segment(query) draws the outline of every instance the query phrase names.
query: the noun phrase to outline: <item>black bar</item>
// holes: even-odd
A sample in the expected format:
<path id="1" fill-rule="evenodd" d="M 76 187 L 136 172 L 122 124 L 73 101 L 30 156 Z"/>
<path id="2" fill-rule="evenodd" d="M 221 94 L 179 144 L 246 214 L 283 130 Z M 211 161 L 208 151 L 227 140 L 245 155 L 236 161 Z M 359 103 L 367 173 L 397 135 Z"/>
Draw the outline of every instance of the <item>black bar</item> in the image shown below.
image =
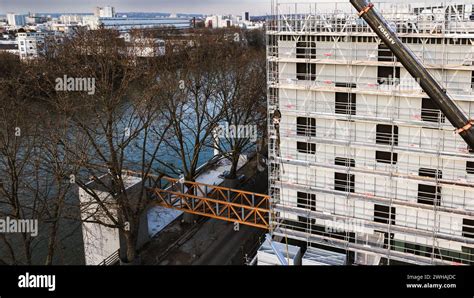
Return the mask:
<path id="1" fill-rule="evenodd" d="M 97 296 L 125 296 L 136 297 L 150 295 L 156 297 L 185 295 L 190 296 L 220 297 L 233 295 L 252 296 L 277 296 L 294 297 L 299 296 L 316 297 L 344 295 L 350 297 L 384 297 L 388 296 L 411 297 L 473 297 L 474 293 L 473 278 L 474 266 L 447 266 L 443 267 L 425 266 L 206 266 L 98 266 L 90 267 L 70 266 L 50 267 L 36 266 L 32 267 L 12 266 L 0 266 L 0 294 L 1 298 L 16 296 L 51 296 L 55 297 L 72 296 L 84 297 Z M 19 288 L 19 276 L 27 274 L 32 275 L 55 275 L 55 288 L 53 292 L 45 288 Z M 426 286 L 435 284 L 441 287 Z"/>
<path id="2" fill-rule="evenodd" d="M 469 119 L 465 114 L 447 94 L 445 91 L 426 69 L 418 58 L 409 48 L 404 45 L 383 17 L 376 11 L 375 7 L 366 10 L 369 6 L 368 0 L 350 0 L 351 4 L 356 8 L 359 13 L 363 12 L 362 17 L 390 49 L 400 62 L 415 79 L 417 79 L 421 87 L 435 103 L 455 128 L 462 128 L 469 123 Z M 471 149 L 474 149 L 474 132 L 472 128 L 459 133 Z"/>

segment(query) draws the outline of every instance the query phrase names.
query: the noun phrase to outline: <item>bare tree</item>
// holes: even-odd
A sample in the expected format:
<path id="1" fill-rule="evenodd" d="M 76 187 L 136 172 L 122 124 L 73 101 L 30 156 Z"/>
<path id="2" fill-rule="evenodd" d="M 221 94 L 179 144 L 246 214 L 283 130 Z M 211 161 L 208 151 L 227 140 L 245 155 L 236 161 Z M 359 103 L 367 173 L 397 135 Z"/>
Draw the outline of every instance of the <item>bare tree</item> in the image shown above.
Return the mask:
<path id="1" fill-rule="evenodd" d="M 59 42 L 53 39 L 47 43 L 45 55 L 36 61 L 21 63 L 11 55 L 0 54 L 0 172 L 3 177 L 0 184 L 0 214 L 19 219 L 38 219 L 42 224 L 42 237 L 35 239 L 25 233 L 14 239 L 0 234 L 0 240 L 4 248 L 0 262 L 34 264 L 34 250 L 44 246 L 44 258 L 37 263 L 54 264 L 59 252 L 59 246 L 68 233 L 61 233 L 61 223 L 73 220 L 97 224 L 118 230 L 126 239 L 125 253 L 127 262 L 135 262 L 137 254 L 137 242 L 141 216 L 149 204 L 147 193 L 151 174 L 183 174 L 186 180 L 194 181 L 206 152 L 215 147 L 213 135 L 217 125 L 223 121 L 236 125 L 252 125 L 262 123 L 265 77 L 263 52 L 247 44 L 239 31 L 211 31 L 204 29 L 183 35 L 173 29 L 147 34 L 135 30 L 124 40 L 116 30 L 99 29 L 92 31 L 81 30 Z M 239 156 L 253 145 L 247 138 L 221 140 L 217 147 L 223 156 L 232 161 L 231 176 L 235 176 Z M 126 191 L 128 170 L 141 179 L 138 191 L 132 194 Z M 76 206 L 72 199 L 78 187 L 88 194 L 92 200 Z M 156 41 L 157 36 L 167 37 L 166 54 L 162 57 L 154 57 L 163 50 Z M 89 181 L 93 181 L 109 195 L 105 199 Z M 173 158 L 179 161 L 175 165 L 167 162 Z M 76 212 L 78 206 L 81 213 L 80 219 Z M 22 251 L 15 250 L 22 243 Z"/>
<path id="2" fill-rule="evenodd" d="M 218 66 L 215 59 L 218 50 L 211 44 L 212 36 L 206 35 L 194 35 L 186 42 L 181 44 L 167 55 L 160 67 L 159 85 L 163 91 L 160 96 L 161 100 L 165 103 L 165 110 L 164 117 L 172 125 L 170 138 L 166 138 L 166 144 L 172 154 L 180 161 L 180 165 L 161 164 L 170 172 L 176 174 L 182 174 L 187 181 L 194 181 L 205 149 L 211 145 L 213 129 L 222 115 L 220 107 L 216 103 L 216 87 Z"/>
<path id="3" fill-rule="evenodd" d="M 262 136 L 265 129 L 266 115 L 266 83 L 264 51 L 233 43 L 222 44 L 218 60 L 220 64 L 216 88 L 217 104 L 221 107 L 223 115 L 221 124 L 216 130 L 217 139 L 212 146 L 219 151 L 223 156 L 231 161 L 231 167 L 228 178 L 232 179 L 236 178 L 237 168 L 241 154 L 256 146 L 257 139 Z"/>
<path id="4" fill-rule="evenodd" d="M 6 105 L 6 99 L 2 98 L 3 106 L 0 110 L 1 115 L 0 152 L 0 157 L 1 179 L 0 190 L 1 196 L 0 201 L 1 205 L 0 210 L 2 218 L 11 218 L 15 220 L 29 220 L 35 218 L 36 202 L 32 196 L 27 196 L 24 186 L 28 176 L 32 160 L 35 153 L 35 129 L 26 119 L 23 106 L 17 102 Z M 33 239 L 32 235 L 24 230 L 17 238 L 12 235 L 0 234 L 3 241 L 8 250 L 10 262 L 19 263 L 32 264 L 31 246 Z M 24 250 L 18 250 L 14 248 L 22 246 Z"/>
<path id="5" fill-rule="evenodd" d="M 13 235 L 0 235 L 7 253 L 2 256 L 4 263 L 29 264 L 52 264 L 55 255 L 57 243 L 60 236 L 58 223 L 62 213 L 66 198 L 73 189 L 70 183 L 66 183 L 64 177 L 71 170 L 69 164 L 58 150 L 54 137 L 62 132 L 50 111 L 34 101 L 39 95 L 39 91 L 32 82 L 36 78 L 30 77 L 30 71 L 35 65 L 26 65 L 10 57 L 0 55 L 1 65 L 7 66 L 0 78 L 0 170 L 1 174 L 0 193 L 0 215 L 20 221 L 38 220 L 39 235 L 32 235 L 31 231 Z"/>
<path id="6" fill-rule="evenodd" d="M 154 59 L 142 61 L 130 47 L 128 43 L 119 37 L 117 31 L 102 29 L 94 31 L 80 32 L 57 47 L 51 44 L 46 63 L 49 67 L 47 76 L 49 90 L 45 90 L 50 104 L 67 116 L 68 125 L 74 137 L 67 142 L 63 142 L 65 150 L 72 155 L 82 170 L 75 181 L 93 200 L 81 206 L 83 222 L 95 223 L 119 230 L 126 240 L 126 261 L 132 262 L 136 259 L 137 240 L 141 216 L 149 203 L 145 195 L 147 190 L 146 184 L 148 175 L 158 171 L 156 164 L 165 137 L 169 128 L 169 124 L 161 120 L 161 104 L 156 98 L 157 93 L 156 74 L 151 66 Z M 56 79 L 64 77 L 95 79 L 95 93 L 79 92 L 59 92 L 50 89 Z M 142 178 L 138 194 L 128 194 L 124 173 L 128 170 L 134 170 Z M 89 176 L 108 193 L 110 199 L 105 199 L 87 183 Z M 106 173 L 110 181 L 102 178 Z"/>

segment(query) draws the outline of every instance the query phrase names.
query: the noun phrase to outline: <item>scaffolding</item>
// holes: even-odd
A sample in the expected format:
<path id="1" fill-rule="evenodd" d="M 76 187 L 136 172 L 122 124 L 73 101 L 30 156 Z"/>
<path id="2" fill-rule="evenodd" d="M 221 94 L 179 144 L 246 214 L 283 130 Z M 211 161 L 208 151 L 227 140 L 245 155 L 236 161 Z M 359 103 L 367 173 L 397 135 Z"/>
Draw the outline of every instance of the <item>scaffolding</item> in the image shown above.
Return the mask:
<path id="1" fill-rule="evenodd" d="M 350 263 L 376 263 L 391 264 L 397 262 L 420 264 L 474 264 L 474 158 L 466 144 L 439 110 L 431 105 L 427 95 L 348 3 L 284 3 L 272 1 L 272 19 L 267 26 L 267 49 L 269 136 L 269 179 L 272 216 L 272 235 L 300 241 L 308 247 L 317 247 L 346 252 Z M 432 2 L 404 5 L 385 2 L 375 4 L 403 41 L 415 53 L 448 93 L 468 115 L 474 116 L 474 69 L 473 62 L 474 28 L 472 4 Z M 272 120 L 276 111 L 282 115 L 276 128 Z M 342 224 L 354 221 L 359 225 L 350 227 Z"/>

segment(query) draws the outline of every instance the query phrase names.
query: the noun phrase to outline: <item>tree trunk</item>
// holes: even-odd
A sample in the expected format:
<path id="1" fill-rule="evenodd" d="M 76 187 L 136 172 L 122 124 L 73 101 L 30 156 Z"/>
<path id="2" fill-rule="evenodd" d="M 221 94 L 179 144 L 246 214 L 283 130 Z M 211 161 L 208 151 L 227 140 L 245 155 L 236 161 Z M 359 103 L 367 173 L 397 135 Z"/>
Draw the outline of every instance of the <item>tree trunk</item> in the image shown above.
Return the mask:
<path id="1" fill-rule="evenodd" d="M 126 263 L 131 265 L 135 264 L 137 256 L 136 253 L 136 237 L 129 232 L 125 232 L 126 246 L 126 260 L 122 260 Z"/>
<path id="2" fill-rule="evenodd" d="M 48 265 L 52 265 L 53 263 L 53 257 L 55 252 L 57 233 L 58 235 L 59 224 L 60 206 L 58 202 L 55 207 L 53 215 L 55 219 L 50 229 L 49 239 L 48 246 L 48 253 L 47 255 L 45 264 Z M 62 196 L 58 196 L 58 201 L 62 201 L 63 197 Z"/>
<path id="3" fill-rule="evenodd" d="M 25 254 L 26 264 L 28 265 L 32 265 L 31 245 L 31 241 L 28 237 L 30 236 L 24 236 L 24 244 Z"/>
<path id="4" fill-rule="evenodd" d="M 238 153 L 234 152 L 233 157 L 232 155 L 231 167 L 228 178 L 231 179 L 236 179 L 237 177 L 237 169 L 240 156 L 240 153 Z"/>
<path id="5" fill-rule="evenodd" d="M 184 213 L 183 215 L 183 219 L 182 221 L 187 224 L 194 224 L 197 219 L 197 216 L 193 214 L 189 213 Z M 187 193 L 190 194 L 194 195 L 194 188 L 191 188 L 185 184 L 185 187 L 188 187 Z M 186 179 L 185 177 L 185 181 L 187 181 L 194 182 L 194 178 Z"/>
<path id="6" fill-rule="evenodd" d="M 53 261 L 53 258 L 55 250 L 56 242 L 56 238 L 58 227 L 58 220 L 55 220 L 52 227 L 51 227 L 49 240 L 48 247 L 48 253 L 47 255 L 45 264 L 48 265 L 52 265 Z"/>

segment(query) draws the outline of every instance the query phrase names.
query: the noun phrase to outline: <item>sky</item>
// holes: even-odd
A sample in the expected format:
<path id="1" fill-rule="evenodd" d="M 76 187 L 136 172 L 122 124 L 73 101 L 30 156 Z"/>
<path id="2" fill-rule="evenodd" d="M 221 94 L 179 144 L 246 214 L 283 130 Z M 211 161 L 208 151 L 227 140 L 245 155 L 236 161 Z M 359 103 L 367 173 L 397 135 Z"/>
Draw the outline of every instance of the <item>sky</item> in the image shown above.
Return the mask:
<path id="1" fill-rule="evenodd" d="M 93 13 L 94 7 L 99 6 L 114 6 L 117 12 L 147 12 L 180 13 L 215 14 L 227 14 L 242 15 L 243 12 L 248 11 L 254 16 L 271 14 L 271 0 L 0 0 L 0 15 L 10 12 L 25 14 L 29 12 L 48 13 Z M 280 3 L 317 3 L 319 7 L 326 5 L 333 7 L 336 2 L 340 9 L 340 4 L 344 5 L 350 8 L 349 0 L 278 0 Z M 439 2 L 442 0 L 376 0 L 375 2 L 398 3 L 427 2 Z M 294 7 L 292 4 L 288 7 Z"/>
<path id="2" fill-rule="evenodd" d="M 34 12 L 51 13 L 55 12 L 60 13 L 93 13 L 93 8 L 97 6 L 114 6 L 117 12 L 153 12 L 176 13 L 220 14 L 228 14 L 241 15 L 244 11 L 248 11 L 253 15 L 264 15 L 270 12 L 271 0 L 0 0 L 0 14 L 5 14 L 8 12 L 23 13 Z"/>

